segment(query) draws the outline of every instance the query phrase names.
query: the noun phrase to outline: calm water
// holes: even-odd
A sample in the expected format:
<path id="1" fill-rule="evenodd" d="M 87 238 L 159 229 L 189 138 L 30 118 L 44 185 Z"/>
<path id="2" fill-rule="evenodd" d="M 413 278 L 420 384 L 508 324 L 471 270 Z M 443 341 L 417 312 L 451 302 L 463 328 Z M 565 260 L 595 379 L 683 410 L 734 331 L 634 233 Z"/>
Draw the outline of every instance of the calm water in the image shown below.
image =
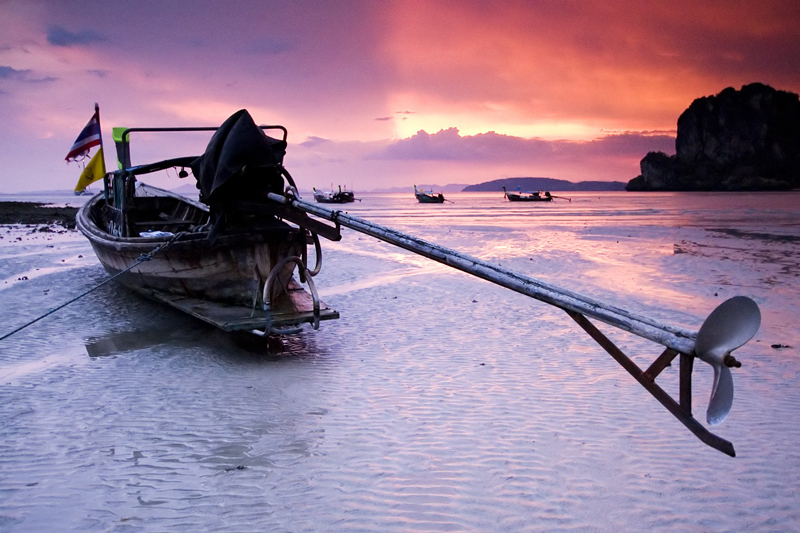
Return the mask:
<path id="1" fill-rule="evenodd" d="M 350 231 L 337 243 L 324 242 L 323 272 L 315 279 L 325 301 L 340 311 L 342 318 L 287 340 L 283 352 L 269 354 L 256 337 L 228 335 L 109 285 L 0 343 L 0 531 L 669 531 L 787 531 L 800 529 L 800 453 L 794 442 L 800 437 L 800 331 L 800 195 L 576 193 L 547 205 L 509 204 L 498 194 L 453 194 L 445 205 L 418 205 L 411 195 L 368 195 L 346 208 L 349 212 L 666 322 L 696 329 L 715 306 L 737 293 L 750 296 L 760 304 L 764 323 L 755 338 L 736 353 L 744 366 L 734 371 L 736 398 L 730 417 L 713 431 L 734 443 L 739 457 L 729 458 L 696 439 L 559 310 Z M 3 334 L 106 278 L 83 236 L 5 227 L 0 229 L 0 299 Z M 661 351 L 659 345 L 601 326 L 616 343 L 645 368 Z M 695 364 L 695 411 L 702 421 L 711 383 L 710 366 Z M 667 369 L 658 381 L 667 391 L 677 394 L 677 368 Z"/>

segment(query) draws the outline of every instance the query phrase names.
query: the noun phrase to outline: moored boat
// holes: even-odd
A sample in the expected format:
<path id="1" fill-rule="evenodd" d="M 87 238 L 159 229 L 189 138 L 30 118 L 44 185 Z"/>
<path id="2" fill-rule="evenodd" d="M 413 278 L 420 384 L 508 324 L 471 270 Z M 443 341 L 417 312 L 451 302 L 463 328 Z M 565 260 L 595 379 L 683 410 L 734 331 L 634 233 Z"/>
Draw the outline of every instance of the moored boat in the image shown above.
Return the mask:
<path id="1" fill-rule="evenodd" d="M 339 229 L 263 201 L 269 192 L 283 192 L 285 179 L 293 188 L 295 184 L 282 165 L 286 144 L 286 128 L 257 126 L 243 109 L 218 128 L 128 128 L 118 146 L 122 169 L 105 175 L 103 191 L 92 198 L 77 212 L 76 226 L 89 240 L 100 262 L 110 274 L 121 274 L 116 280 L 138 293 L 170 305 L 227 331 L 250 330 L 264 334 L 284 333 L 306 322 L 317 328 L 320 320 L 338 318 L 338 313 L 319 301 L 312 278 L 319 270 L 321 256 L 318 235 L 334 240 L 340 239 Z M 170 159 L 148 165 L 130 166 L 129 135 L 136 132 L 192 131 L 215 131 L 204 155 Z M 170 168 L 190 168 L 198 181 L 201 202 L 139 182 L 138 177 Z M 311 270 L 306 264 L 308 244 L 315 244 L 317 265 Z M 282 130 L 283 139 L 272 139 L 262 129 Z"/>
<path id="2" fill-rule="evenodd" d="M 511 192 L 507 192 L 505 187 L 503 186 L 504 195 L 509 201 L 520 202 L 547 202 L 552 201 L 553 198 L 549 191 L 545 191 L 543 196 L 540 191 L 530 192 L 517 191 L 516 193 Z"/>
<path id="3" fill-rule="evenodd" d="M 416 185 L 414 185 L 414 191 L 416 199 L 421 203 L 444 203 L 445 199 L 442 193 L 434 193 L 432 190 L 428 192 L 423 191 L 417 189 Z"/>
<path id="4" fill-rule="evenodd" d="M 319 191 L 315 188 L 312 188 L 315 200 L 320 203 L 347 203 L 354 202 L 356 199 L 352 191 L 343 190 L 340 185 L 338 192 L 332 192 Z"/>

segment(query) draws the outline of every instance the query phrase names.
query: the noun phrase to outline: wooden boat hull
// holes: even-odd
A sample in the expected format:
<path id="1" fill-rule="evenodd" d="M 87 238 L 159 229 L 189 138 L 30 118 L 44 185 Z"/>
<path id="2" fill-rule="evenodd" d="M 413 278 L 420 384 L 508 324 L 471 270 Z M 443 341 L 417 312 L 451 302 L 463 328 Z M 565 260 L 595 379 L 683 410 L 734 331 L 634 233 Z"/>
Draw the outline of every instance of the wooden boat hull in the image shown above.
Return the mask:
<path id="1" fill-rule="evenodd" d="M 261 303 L 264 284 L 274 266 L 283 258 L 289 256 L 302 257 L 305 244 L 305 233 L 282 222 L 267 230 L 219 235 L 212 246 L 205 231 L 186 233 L 173 243 L 171 235 L 152 238 L 140 237 L 116 237 L 106 230 L 99 215 L 105 201 L 102 192 L 89 200 L 76 215 L 76 226 L 89 240 L 101 264 L 110 274 L 115 275 L 131 266 L 144 254 L 150 254 L 152 259 L 141 262 L 117 278 L 118 282 L 136 292 L 179 308 L 226 330 L 253 329 L 253 323 L 264 324 L 264 318 Z M 299 308 L 294 300 L 306 301 L 291 286 L 310 298 L 293 279 L 294 264 L 290 263 L 278 273 L 272 296 L 274 315 L 283 314 L 283 319 L 273 323 L 278 326 L 309 322 L 310 303 Z M 186 214 L 184 218 L 199 218 L 208 212 L 206 206 L 167 191 L 145 186 L 141 188 L 148 197 L 168 198 Z M 339 314 L 323 305 L 321 319 L 337 318 Z M 196 309 L 206 307 L 205 317 L 181 304 L 191 301 Z M 163 229 L 178 229 L 176 225 L 162 224 Z M 157 246 L 162 247 L 158 252 L 152 253 Z"/>
<path id="2" fill-rule="evenodd" d="M 351 191 L 345 191 L 326 193 L 328 192 L 317 192 L 315 189 L 314 196 L 315 200 L 319 203 L 350 203 L 355 201 L 355 194 Z"/>
<path id="3" fill-rule="evenodd" d="M 507 193 L 506 195 L 509 201 L 516 202 L 548 202 L 552 201 L 552 197 L 546 197 L 524 196 L 517 195 L 515 194 Z"/>
<path id="4" fill-rule="evenodd" d="M 349 197 L 331 197 L 319 196 L 315 195 L 315 200 L 319 203 L 325 203 L 340 204 L 354 202 L 354 199 Z"/>

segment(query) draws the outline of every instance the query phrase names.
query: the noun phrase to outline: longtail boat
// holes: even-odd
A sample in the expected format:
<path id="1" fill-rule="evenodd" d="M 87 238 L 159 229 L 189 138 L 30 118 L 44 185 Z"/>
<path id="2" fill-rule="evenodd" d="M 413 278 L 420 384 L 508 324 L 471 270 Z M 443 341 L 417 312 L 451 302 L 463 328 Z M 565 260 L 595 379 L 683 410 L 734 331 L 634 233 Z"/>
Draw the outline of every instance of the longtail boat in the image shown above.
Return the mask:
<path id="1" fill-rule="evenodd" d="M 265 334 L 294 331 L 299 324 L 310 323 L 316 328 L 321 320 L 338 318 L 338 313 L 319 300 L 312 278 L 321 266 L 320 236 L 336 241 L 341 238 L 338 228 L 311 219 L 304 214 L 277 205 L 263 206 L 267 192 L 282 192 L 285 183 L 295 183 L 282 166 L 287 130 L 281 126 L 257 127 L 248 113 L 243 109 L 218 128 L 131 128 L 125 131 L 117 148 L 123 168 L 104 177 L 104 190 L 89 200 L 76 215 L 76 227 L 88 238 L 100 262 L 110 274 L 119 274 L 143 256 L 151 256 L 117 278 L 119 282 L 131 290 L 179 309 L 227 331 L 250 330 Z M 136 133 L 203 131 L 215 131 L 204 155 L 181 157 L 139 166 L 130 166 L 129 136 Z M 137 178 L 173 167 L 182 169 L 191 168 L 198 181 L 200 202 L 143 183 Z M 315 245 L 317 265 L 311 270 L 306 265 L 308 244 Z M 282 139 L 266 136 L 263 129 L 282 131 Z"/>
<path id="2" fill-rule="evenodd" d="M 542 195 L 540 191 L 530 192 L 519 191 L 515 193 L 511 192 L 507 192 L 505 186 L 503 186 L 504 197 L 513 202 L 547 202 L 552 201 L 553 197 L 548 190 Z"/>
<path id="3" fill-rule="evenodd" d="M 313 195 L 315 200 L 320 203 L 351 203 L 356 200 L 354 192 L 345 190 L 344 191 L 340 185 L 338 192 L 330 191 L 332 192 L 318 191 L 314 186 L 313 191 Z"/>
<path id="4" fill-rule="evenodd" d="M 504 197 L 509 201 L 516 202 L 549 202 L 556 198 L 564 199 L 571 202 L 571 198 L 552 195 L 549 191 L 545 191 L 543 195 L 542 195 L 541 191 L 528 192 L 528 191 L 507 192 L 507 191 L 504 185 L 502 189 L 504 193 Z"/>
<path id="5" fill-rule="evenodd" d="M 423 191 L 417 189 L 416 185 L 414 185 L 414 190 L 415 196 L 419 203 L 444 203 L 445 201 L 444 195 L 441 193 L 434 193 L 432 190 L 428 192 Z"/>

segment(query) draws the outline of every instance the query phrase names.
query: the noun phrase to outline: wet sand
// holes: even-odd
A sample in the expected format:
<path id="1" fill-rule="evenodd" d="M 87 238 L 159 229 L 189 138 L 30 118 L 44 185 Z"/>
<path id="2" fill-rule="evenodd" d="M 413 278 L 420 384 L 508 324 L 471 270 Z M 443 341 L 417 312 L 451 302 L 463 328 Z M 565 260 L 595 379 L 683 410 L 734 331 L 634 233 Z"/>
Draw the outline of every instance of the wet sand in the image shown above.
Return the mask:
<path id="1" fill-rule="evenodd" d="M 798 390 L 800 215 L 791 207 L 781 211 L 774 201 L 734 217 L 727 206 L 687 206 L 685 196 L 652 197 L 612 206 L 605 195 L 591 195 L 539 211 L 496 202 L 491 197 L 455 195 L 456 204 L 430 208 L 392 197 L 369 198 L 351 212 L 669 323 L 696 329 L 714 306 L 736 293 L 751 296 L 760 304 L 764 322 L 756 337 L 736 354 L 745 366 L 735 371 L 736 399 L 729 420 L 712 430 L 734 443 L 739 457 L 732 459 L 698 442 L 561 311 L 345 229 L 341 243 L 324 243 L 323 271 L 316 280 L 323 298 L 343 316 L 285 341 L 285 350 L 271 354 L 257 337 L 228 335 L 110 284 L 0 344 L 0 531 L 560 531 L 786 531 L 800 528 L 796 486 L 800 474 Z M 106 278 L 86 240 L 74 231 L 47 233 L 35 227 L 5 226 L 0 231 L 0 298 L 4 328 L 11 329 Z M 600 326 L 643 367 L 662 351 L 648 341 Z M 711 383 L 710 367 L 696 363 L 694 406 L 702 421 Z M 665 390 L 677 394 L 676 366 L 658 378 Z"/>

